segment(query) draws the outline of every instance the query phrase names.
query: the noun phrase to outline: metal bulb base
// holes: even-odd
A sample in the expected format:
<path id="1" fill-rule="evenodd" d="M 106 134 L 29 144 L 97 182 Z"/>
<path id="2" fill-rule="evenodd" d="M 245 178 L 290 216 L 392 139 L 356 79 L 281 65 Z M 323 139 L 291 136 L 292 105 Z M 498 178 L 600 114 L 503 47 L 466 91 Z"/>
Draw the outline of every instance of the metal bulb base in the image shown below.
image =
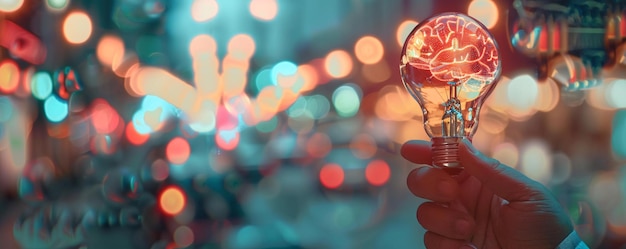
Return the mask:
<path id="1" fill-rule="evenodd" d="M 442 169 L 451 175 L 456 175 L 460 174 L 464 170 L 460 162 L 458 153 L 459 149 L 458 147 L 463 137 L 434 137 L 431 139 L 432 145 L 432 158 L 434 166 Z"/>

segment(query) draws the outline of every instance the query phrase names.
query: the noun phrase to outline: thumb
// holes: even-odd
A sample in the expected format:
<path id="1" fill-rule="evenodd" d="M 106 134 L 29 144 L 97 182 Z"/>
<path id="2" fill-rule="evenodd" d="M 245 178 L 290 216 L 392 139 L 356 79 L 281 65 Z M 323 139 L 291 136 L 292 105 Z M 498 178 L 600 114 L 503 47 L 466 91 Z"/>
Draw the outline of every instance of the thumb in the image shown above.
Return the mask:
<path id="1" fill-rule="evenodd" d="M 463 139 L 459 147 L 459 155 L 460 161 L 466 172 L 479 180 L 486 188 L 490 189 L 493 193 L 510 202 L 532 200 L 543 197 L 542 185 L 526 176 L 520 172 L 508 166 L 501 163 L 497 160 L 484 155 L 473 146 L 469 140 Z"/>

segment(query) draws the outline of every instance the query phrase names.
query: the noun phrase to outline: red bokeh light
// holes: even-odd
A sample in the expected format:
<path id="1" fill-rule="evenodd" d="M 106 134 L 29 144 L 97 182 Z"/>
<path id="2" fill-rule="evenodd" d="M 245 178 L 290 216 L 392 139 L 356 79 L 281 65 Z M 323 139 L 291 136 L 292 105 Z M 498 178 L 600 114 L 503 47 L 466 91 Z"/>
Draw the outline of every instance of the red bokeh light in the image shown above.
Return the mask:
<path id="1" fill-rule="evenodd" d="M 385 161 L 381 160 L 373 160 L 367 165 L 365 173 L 366 178 L 369 184 L 376 186 L 381 186 L 385 184 L 389 180 L 390 176 L 390 170 L 389 166 Z"/>
<path id="2" fill-rule="evenodd" d="M 184 138 L 180 137 L 176 137 L 169 142 L 166 148 L 166 154 L 167 158 L 171 163 L 176 164 L 181 164 L 185 163 L 188 159 L 190 155 L 190 146 L 188 142 Z"/>
<path id="3" fill-rule="evenodd" d="M 321 183 L 324 187 L 332 189 L 337 188 L 343 184 L 344 178 L 344 172 L 342 167 L 338 164 L 330 163 L 323 166 L 319 174 L 319 178 Z"/>
<path id="4" fill-rule="evenodd" d="M 132 121 L 131 120 L 126 127 L 126 137 L 129 142 L 134 145 L 141 145 L 145 143 L 150 137 L 150 135 L 148 134 L 141 134 L 136 130 Z"/>

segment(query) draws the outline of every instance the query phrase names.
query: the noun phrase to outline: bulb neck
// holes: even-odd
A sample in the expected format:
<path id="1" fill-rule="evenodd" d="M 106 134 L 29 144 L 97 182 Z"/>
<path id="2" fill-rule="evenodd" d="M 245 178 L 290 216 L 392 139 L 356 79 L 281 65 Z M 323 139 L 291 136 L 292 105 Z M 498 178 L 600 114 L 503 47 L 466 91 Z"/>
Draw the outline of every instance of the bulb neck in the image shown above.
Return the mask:
<path id="1" fill-rule="evenodd" d="M 431 137 L 432 147 L 432 152 L 433 164 L 434 166 L 442 169 L 452 175 L 456 175 L 460 174 L 463 168 L 459 160 L 459 151 L 458 147 L 463 137 Z"/>

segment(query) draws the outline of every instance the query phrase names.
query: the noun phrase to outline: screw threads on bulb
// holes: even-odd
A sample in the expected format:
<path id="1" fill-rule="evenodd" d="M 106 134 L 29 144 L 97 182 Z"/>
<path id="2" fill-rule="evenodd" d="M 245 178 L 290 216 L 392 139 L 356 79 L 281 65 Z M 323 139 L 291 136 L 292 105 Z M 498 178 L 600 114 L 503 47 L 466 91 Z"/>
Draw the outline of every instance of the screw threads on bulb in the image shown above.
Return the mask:
<path id="1" fill-rule="evenodd" d="M 432 151 L 433 165 L 442 169 L 452 175 L 456 175 L 460 173 L 463 169 L 461 163 L 459 162 L 458 149 L 459 142 L 461 141 L 462 137 L 434 137 L 431 139 L 432 143 Z"/>

